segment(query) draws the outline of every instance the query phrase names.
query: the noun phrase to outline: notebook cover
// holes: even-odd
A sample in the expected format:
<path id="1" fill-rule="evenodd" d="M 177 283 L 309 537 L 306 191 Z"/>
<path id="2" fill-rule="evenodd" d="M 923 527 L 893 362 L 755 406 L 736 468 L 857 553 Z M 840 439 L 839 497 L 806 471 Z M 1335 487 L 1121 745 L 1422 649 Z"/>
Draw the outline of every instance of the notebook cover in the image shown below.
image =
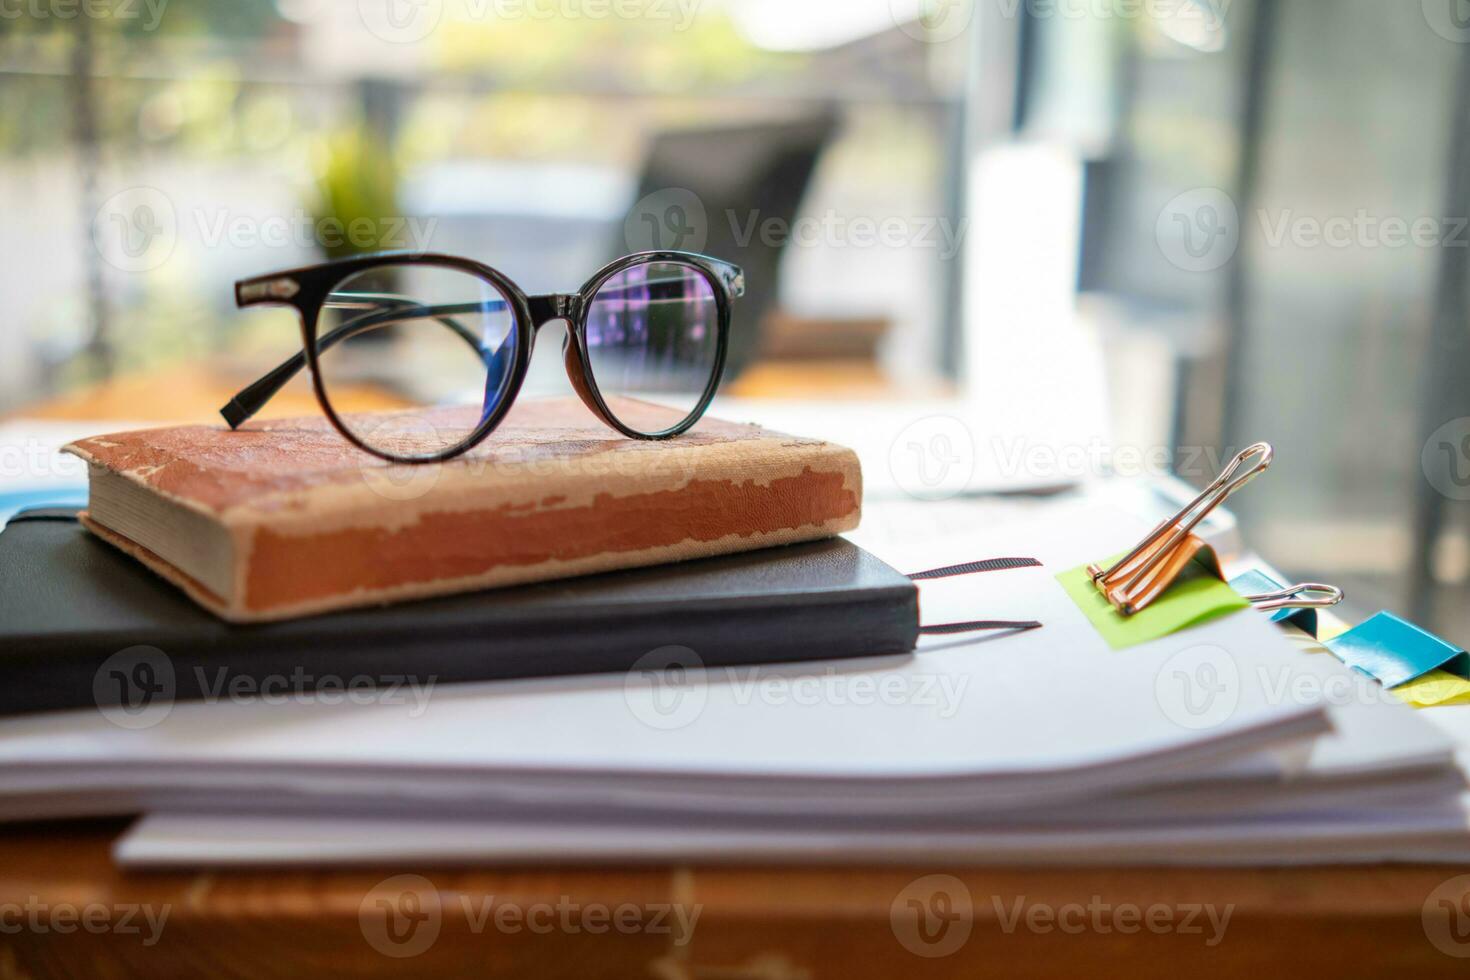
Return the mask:
<path id="1" fill-rule="evenodd" d="M 256 685 L 268 678 L 305 677 L 307 689 L 323 678 L 370 678 L 378 684 L 400 683 L 405 675 L 436 684 L 627 670 L 652 651 L 675 645 L 692 650 L 706 667 L 906 653 L 918 640 L 918 593 L 912 581 L 848 541 L 831 539 L 668 565 L 330 614 L 278 623 L 234 624 L 222 621 L 82 528 L 73 508 L 22 511 L 0 533 L 0 665 L 7 682 L 0 686 L 0 714 L 98 706 L 98 671 L 110 656 L 136 646 L 154 647 L 168 658 L 177 699 L 200 699 L 243 676 Z"/>
<path id="2" fill-rule="evenodd" d="M 417 466 L 385 462 L 355 448 L 322 417 L 255 422 L 234 432 L 222 426 L 199 425 L 111 434 L 77 441 L 65 448 L 99 471 L 112 471 L 178 512 L 177 523 L 207 533 L 222 527 L 228 542 L 227 570 L 212 584 L 190 563 L 189 535 L 153 544 L 144 562 L 220 617 L 240 622 L 276 620 L 330 611 L 699 558 L 828 537 L 858 526 L 862 478 L 855 453 L 838 445 L 708 418 L 686 435 L 667 441 L 630 440 L 596 420 L 577 399 L 545 399 L 518 403 L 489 439 L 463 455 L 444 462 Z M 476 410 L 448 408 L 414 416 L 422 427 L 396 434 L 403 452 L 425 449 L 426 432 L 462 427 L 478 418 Z M 680 413 L 624 398 L 617 411 L 654 429 L 673 425 Z M 353 426 L 393 425 L 393 414 L 354 417 Z M 106 540 L 144 558 L 120 527 Z M 91 514 L 99 527 L 109 522 L 99 506 Z"/>

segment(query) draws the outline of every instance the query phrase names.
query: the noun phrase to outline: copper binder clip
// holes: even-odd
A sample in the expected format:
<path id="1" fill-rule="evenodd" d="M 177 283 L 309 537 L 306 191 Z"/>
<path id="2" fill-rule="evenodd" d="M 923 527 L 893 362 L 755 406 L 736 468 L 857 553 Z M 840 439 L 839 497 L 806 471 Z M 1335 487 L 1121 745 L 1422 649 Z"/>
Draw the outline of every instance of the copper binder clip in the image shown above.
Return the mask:
<path id="1" fill-rule="evenodd" d="M 1217 479 L 1179 512 L 1159 525 L 1130 553 L 1106 570 L 1097 565 L 1087 566 L 1094 584 L 1121 615 L 1131 616 L 1143 610 L 1168 588 L 1195 558 L 1211 560 L 1214 554 L 1203 541 L 1191 533 L 1195 527 L 1230 496 L 1268 468 L 1274 456 L 1272 446 L 1259 442 L 1238 454 Z"/>

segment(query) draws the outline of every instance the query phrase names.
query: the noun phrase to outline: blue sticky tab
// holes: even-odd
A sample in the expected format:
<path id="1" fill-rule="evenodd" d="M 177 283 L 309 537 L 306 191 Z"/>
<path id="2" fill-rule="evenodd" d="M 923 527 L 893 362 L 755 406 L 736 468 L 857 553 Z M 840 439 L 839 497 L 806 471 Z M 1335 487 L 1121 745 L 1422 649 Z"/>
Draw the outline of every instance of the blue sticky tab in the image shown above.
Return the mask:
<path id="1" fill-rule="evenodd" d="M 55 488 L 0 492 L 0 527 L 20 510 L 32 507 L 43 506 L 70 507 L 84 508 L 88 501 L 88 487 L 83 484 L 75 487 Z"/>
<path id="2" fill-rule="evenodd" d="M 1228 585 L 1244 597 L 1280 591 L 1284 586 L 1260 570 L 1251 570 L 1231 580 Z M 1298 609 L 1284 608 L 1271 611 L 1267 614 L 1273 623 L 1289 622 L 1315 637 L 1317 630 L 1317 617 L 1315 609 Z"/>
<path id="3" fill-rule="evenodd" d="M 1387 687 L 1393 688 L 1414 680 L 1436 669 L 1441 669 L 1470 680 L 1470 654 L 1430 633 L 1388 612 L 1381 612 L 1355 628 L 1324 644 L 1346 664 L 1372 676 Z"/>

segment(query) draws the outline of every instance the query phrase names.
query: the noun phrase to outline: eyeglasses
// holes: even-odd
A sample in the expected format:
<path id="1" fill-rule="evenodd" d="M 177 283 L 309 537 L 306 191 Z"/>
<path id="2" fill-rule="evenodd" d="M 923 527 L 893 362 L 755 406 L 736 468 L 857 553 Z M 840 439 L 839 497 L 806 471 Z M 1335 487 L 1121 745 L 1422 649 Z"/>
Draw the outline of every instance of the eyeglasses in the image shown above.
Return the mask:
<path id="1" fill-rule="evenodd" d="M 635 439 L 668 439 L 687 431 L 699 420 L 715 395 L 725 363 L 732 300 L 744 294 L 744 272 L 730 263 L 693 253 L 656 251 L 622 257 L 599 270 L 577 293 L 528 296 L 502 273 L 472 260 L 442 255 L 383 254 L 335 262 L 238 281 L 235 286 L 237 306 L 291 305 L 300 313 L 304 349 L 235 395 L 220 413 L 233 429 L 260 410 L 288 381 L 309 365 L 318 402 L 334 426 L 353 444 L 383 459 L 400 462 L 433 462 L 455 457 L 483 441 L 504 418 L 524 381 L 536 332 L 548 322 L 563 318 L 569 325 L 562 356 L 574 389 L 592 412 L 615 430 Z M 392 379 L 419 408 L 360 416 L 338 412 L 332 399 L 352 387 Z"/>

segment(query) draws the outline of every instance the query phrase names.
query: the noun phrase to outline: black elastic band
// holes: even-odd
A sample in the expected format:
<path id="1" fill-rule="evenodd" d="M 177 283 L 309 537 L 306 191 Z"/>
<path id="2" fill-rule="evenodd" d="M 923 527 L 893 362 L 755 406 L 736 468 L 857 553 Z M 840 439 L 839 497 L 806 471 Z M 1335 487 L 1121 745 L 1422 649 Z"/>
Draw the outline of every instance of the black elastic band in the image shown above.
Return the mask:
<path id="1" fill-rule="evenodd" d="M 1022 568 L 1041 567 L 1041 562 L 1032 558 L 997 558 L 941 568 L 915 573 L 908 576 L 912 581 L 926 581 L 972 574 L 1013 570 Z"/>
<path id="2" fill-rule="evenodd" d="M 978 621 L 971 623 L 960 623 L 921 627 L 919 631 L 921 635 L 940 636 L 973 632 L 996 631 L 1011 631 L 1022 632 L 1042 628 L 1043 624 L 1033 621 Z"/>
<path id="3" fill-rule="evenodd" d="M 1032 558 L 996 558 L 940 568 L 908 575 L 912 581 L 919 582 L 976 574 L 1037 567 L 1041 567 L 1041 562 Z M 986 620 L 966 623 L 944 624 L 920 627 L 919 634 L 932 636 L 951 635 L 974 632 L 1027 631 L 1042 628 L 1042 623 L 1034 621 L 1011 621 Z"/>
<path id="4" fill-rule="evenodd" d="M 9 518 L 8 523 L 15 523 L 35 521 L 54 521 L 77 522 L 79 508 L 71 507 L 32 507 L 17 512 Z"/>

